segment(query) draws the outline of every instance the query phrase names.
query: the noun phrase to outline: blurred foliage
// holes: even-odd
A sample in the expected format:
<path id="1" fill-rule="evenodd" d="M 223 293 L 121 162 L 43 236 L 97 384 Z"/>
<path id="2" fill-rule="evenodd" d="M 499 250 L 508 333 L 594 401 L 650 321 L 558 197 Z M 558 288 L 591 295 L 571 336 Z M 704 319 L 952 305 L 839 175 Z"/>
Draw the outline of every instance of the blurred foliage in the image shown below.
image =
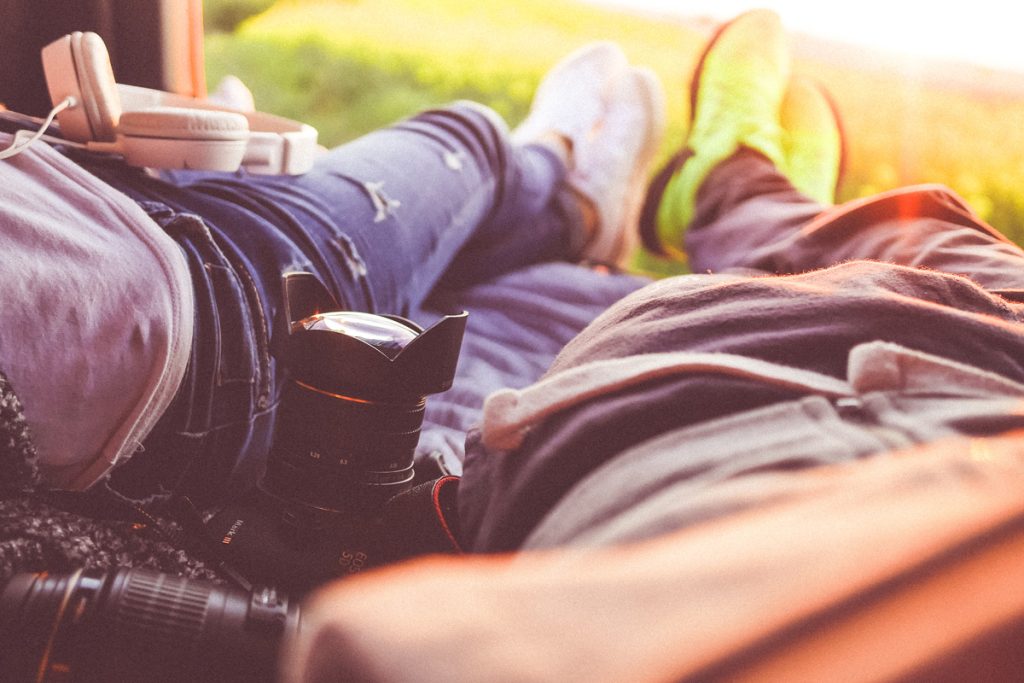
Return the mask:
<path id="1" fill-rule="evenodd" d="M 658 71 L 674 81 L 683 78 L 699 45 L 698 33 L 680 26 L 654 24 L 643 18 L 616 14 L 567 0 L 517 0 L 499 3 L 478 3 L 471 0 L 279 0 L 270 10 L 243 23 L 233 35 L 208 35 L 207 64 L 210 83 L 215 83 L 225 73 L 234 73 L 249 85 L 262 108 L 316 122 L 325 144 L 335 144 L 415 112 L 423 106 L 436 105 L 460 98 L 471 98 L 489 104 L 514 124 L 526 113 L 536 84 L 553 63 L 572 49 L 596 38 L 620 41 L 634 61 L 662 66 Z M 670 98 L 675 114 L 681 116 L 684 105 L 681 91 Z M 206 12 L 229 0 L 206 0 Z"/>
<path id="2" fill-rule="evenodd" d="M 248 18 L 264 11 L 274 4 L 274 0 L 205 0 L 203 10 L 204 27 L 207 34 L 234 31 L 241 22 Z"/>
<path id="3" fill-rule="evenodd" d="M 711 26 L 602 9 L 571 0 L 506 0 L 496 3 L 453 0 L 205 0 L 207 24 L 232 33 L 209 30 L 206 47 L 208 76 L 212 85 L 228 72 L 237 75 L 251 88 L 261 109 L 306 121 L 319 128 L 323 143 L 334 145 L 430 106 L 465 97 L 491 105 L 513 125 L 526 114 L 534 88 L 547 69 L 567 52 L 593 39 L 618 41 L 633 62 L 652 66 L 667 88 L 670 127 L 662 152 L 663 159 L 682 142 L 687 116 L 686 83 Z M 980 214 L 1018 242 L 1024 243 L 1024 197 L 1020 185 L 1024 164 L 1024 88 L 1012 93 L 944 87 L 916 78 L 915 73 L 798 55 L 795 69 L 827 84 L 841 110 L 850 143 L 846 178 L 839 199 L 848 199 L 910 183 L 935 182 L 947 184 L 967 199 Z M 642 254 L 636 266 L 664 273 L 676 269 Z"/>

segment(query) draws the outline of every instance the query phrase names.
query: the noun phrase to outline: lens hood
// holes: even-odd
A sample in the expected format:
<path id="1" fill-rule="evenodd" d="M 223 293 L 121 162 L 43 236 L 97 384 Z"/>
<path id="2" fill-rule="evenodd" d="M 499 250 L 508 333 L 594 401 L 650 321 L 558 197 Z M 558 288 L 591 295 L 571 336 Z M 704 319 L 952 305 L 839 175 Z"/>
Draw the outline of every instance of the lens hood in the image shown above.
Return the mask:
<path id="1" fill-rule="evenodd" d="M 340 310 L 340 305 L 314 274 L 294 271 L 284 276 L 283 285 L 288 332 L 283 348 L 283 358 L 293 378 L 319 390 L 352 398 L 380 401 L 400 401 L 421 400 L 425 395 L 446 391 L 452 385 L 468 315 L 465 311 L 444 317 L 425 331 L 415 323 L 394 315 L 379 315 Z"/>
<path id="2" fill-rule="evenodd" d="M 322 391 L 370 400 L 387 401 L 406 401 L 447 390 L 452 385 L 467 318 L 466 312 L 446 316 L 427 330 L 420 333 L 392 356 L 364 338 L 355 336 L 342 325 L 332 326 L 328 329 L 309 327 L 319 321 L 331 317 L 344 320 L 346 312 L 321 313 L 293 324 L 287 343 L 286 361 L 293 377 Z"/>

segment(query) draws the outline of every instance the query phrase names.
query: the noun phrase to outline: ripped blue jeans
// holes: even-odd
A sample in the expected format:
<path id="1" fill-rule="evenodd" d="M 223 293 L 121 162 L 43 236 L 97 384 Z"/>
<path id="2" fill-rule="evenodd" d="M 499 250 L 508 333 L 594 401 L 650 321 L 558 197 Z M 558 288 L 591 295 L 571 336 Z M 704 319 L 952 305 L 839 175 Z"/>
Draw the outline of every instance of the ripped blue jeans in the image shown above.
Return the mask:
<path id="1" fill-rule="evenodd" d="M 512 146 L 503 122 L 491 111 L 468 103 L 426 112 L 327 152 L 309 174 L 293 177 L 180 171 L 158 179 L 120 166 L 97 165 L 90 169 L 137 201 L 180 244 L 187 257 L 193 281 L 197 312 L 190 364 L 177 396 L 143 446 L 143 450 L 114 472 L 109 484 L 117 491 L 136 500 L 170 492 L 187 493 L 201 503 L 218 502 L 251 486 L 259 476 L 271 443 L 276 410 L 282 387 L 282 367 L 271 351 L 273 337 L 283 329 L 280 282 L 283 272 L 301 270 L 316 273 L 344 306 L 352 310 L 410 315 L 438 284 L 462 288 L 530 264 L 565 258 L 579 248 L 581 215 L 562 181 L 566 168 L 559 157 L 544 146 Z"/>

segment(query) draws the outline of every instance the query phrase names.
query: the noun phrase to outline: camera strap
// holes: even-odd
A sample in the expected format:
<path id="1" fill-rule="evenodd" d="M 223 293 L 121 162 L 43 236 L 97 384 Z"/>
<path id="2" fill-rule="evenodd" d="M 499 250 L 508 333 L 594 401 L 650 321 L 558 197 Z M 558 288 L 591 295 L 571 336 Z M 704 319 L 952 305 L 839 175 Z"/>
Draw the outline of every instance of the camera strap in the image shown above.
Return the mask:
<path id="1" fill-rule="evenodd" d="M 461 554 L 463 550 L 459 539 L 460 533 L 457 514 L 457 496 L 459 477 L 449 475 L 417 485 L 391 499 L 385 507 L 383 515 L 383 526 L 388 552 L 388 561 L 396 561 L 426 554 Z"/>

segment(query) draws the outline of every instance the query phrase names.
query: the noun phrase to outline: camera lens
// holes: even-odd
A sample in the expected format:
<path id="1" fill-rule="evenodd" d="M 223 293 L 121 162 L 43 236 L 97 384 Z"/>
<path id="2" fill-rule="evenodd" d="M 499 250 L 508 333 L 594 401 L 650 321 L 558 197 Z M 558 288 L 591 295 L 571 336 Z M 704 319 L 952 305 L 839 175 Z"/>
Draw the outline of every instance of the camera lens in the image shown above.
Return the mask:
<path id="1" fill-rule="evenodd" d="M 274 681 L 277 671 L 277 656 L 282 638 L 298 629 L 299 608 L 271 589 L 256 590 L 251 593 L 147 570 L 123 569 L 114 572 L 80 571 L 69 574 L 19 574 L 10 579 L 0 595 L 0 667 L 5 681 L 225 681 Z"/>
<path id="2" fill-rule="evenodd" d="M 414 477 L 413 457 L 425 411 L 426 394 L 443 391 L 451 385 L 465 324 L 465 314 L 447 316 L 427 331 L 402 318 L 346 311 L 318 313 L 291 323 L 286 357 L 291 380 L 283 390 L 273 446 L 262 487 L 280 499 L 330 511 L 363 513 L 376 511 L 386 500 L 408 487 Z"/>

